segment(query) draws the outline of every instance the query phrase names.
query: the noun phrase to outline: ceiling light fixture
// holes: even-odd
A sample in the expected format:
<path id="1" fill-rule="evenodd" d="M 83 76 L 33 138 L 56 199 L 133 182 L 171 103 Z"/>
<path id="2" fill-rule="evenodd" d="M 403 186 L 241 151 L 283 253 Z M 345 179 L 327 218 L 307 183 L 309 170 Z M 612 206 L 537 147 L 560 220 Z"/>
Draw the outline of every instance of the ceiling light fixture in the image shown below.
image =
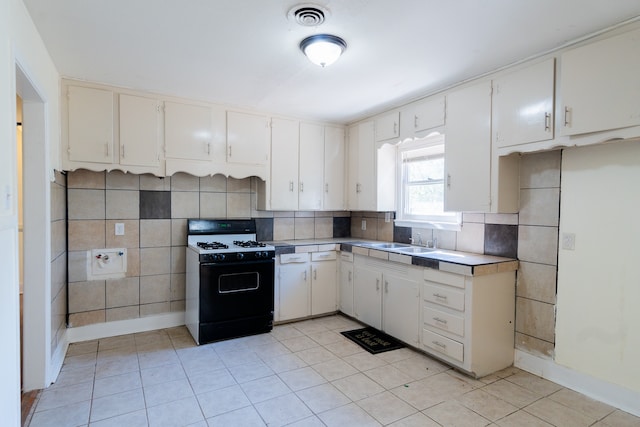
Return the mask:
<path id="1" fill-rule="evenodd" d="M 311 62 L 322 67 L 325 67 L 335 62 L 345 50 L 347 46 L 346 42 L 341 38 L 333 35 L 325 34 L 317 34 L 308 37 L 301 41 L 300 48 L 304 54 L 308 57 Z"/>

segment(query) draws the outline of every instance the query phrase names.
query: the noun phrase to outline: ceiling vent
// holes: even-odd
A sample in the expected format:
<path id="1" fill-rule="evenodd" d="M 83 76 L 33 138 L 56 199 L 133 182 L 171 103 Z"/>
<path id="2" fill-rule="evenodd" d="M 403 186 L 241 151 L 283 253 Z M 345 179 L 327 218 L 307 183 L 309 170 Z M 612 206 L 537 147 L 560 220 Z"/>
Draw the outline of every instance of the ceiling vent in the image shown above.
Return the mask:
<path id="1" fill-rule="evenodd" d="M 325 18 L 328 14 L 328 10 L 319 5 L 311 4 L 301 4 L 295 6 L 289 10 L 288 15 L 289 19 L 294 21 L 303 26 L 312 27 L 321 25 L 325 20 Z"/>

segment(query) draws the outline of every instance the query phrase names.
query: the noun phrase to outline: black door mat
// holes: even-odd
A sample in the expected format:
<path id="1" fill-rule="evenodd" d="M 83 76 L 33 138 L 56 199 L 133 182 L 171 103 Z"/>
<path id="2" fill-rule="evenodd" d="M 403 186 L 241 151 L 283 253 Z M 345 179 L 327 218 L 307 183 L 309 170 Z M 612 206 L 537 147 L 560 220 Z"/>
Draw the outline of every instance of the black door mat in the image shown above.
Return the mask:
<path id="1" fill-rule="evenodd" d="M 345 336 L 372 354 L 376 354 L 388 351 L 399 349 L 404 347 L 404 344 L 403 344 L 394 338 L 372 327 L 368 327 L 359 329 L 341 332 Z"/>

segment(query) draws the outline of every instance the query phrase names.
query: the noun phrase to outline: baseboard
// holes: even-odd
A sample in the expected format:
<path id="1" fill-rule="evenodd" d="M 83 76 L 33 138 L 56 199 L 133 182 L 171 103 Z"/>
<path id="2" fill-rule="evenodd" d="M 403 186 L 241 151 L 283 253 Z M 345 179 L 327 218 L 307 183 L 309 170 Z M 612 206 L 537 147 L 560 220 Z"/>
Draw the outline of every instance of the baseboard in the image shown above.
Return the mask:
<path id="1" fill-rule="evenodd" d="M 185 324 L 185 313 L 182 311 L 162 314 L 133 319 L 109 322 L 71 328 L 67 329 L 67 337 L 69 343 L 85 341 L 115 336 L 154 330 L 173 327 L 180 326 Z"/>
<path id="2" fill-rule="evenodd" d="M 640 392 L 634 391 L 618 385 L 601 380 L 557 364 L 552 360 L 539 357 L 519 350 L 515 350 L 515 357 L 514 366 L 573 390 L 634 415 L 640 416 Z"/>
<path id="3" fill-rule="evenodd" d="M 47 386 L 55 382 L 62 368 L 64 361 L 69 345 L 68 333 L 68 329 L 63 331 L 58 343 L 56 350 L 52 356 L 50 366 L 49 377 L 47 380 Z"/>

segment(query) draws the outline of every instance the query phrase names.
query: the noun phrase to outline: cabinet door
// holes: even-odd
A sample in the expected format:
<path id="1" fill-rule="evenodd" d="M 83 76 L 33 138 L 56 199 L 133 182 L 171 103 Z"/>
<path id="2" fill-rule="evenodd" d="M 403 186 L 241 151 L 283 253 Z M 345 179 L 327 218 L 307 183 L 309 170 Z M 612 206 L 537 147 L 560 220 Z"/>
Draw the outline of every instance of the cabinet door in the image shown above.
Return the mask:
<path id="1" fill-rule="evenodd" d="M 269 136 L 268 121 L 266 116 L 231 111 L 227 111 L 227 161 L 231 163 L 235 163 L 257 165 L 267 165 L 269 158 Z"/>
<path id="2" fill-rule="evenodd" d="M 399 118 L 400 120 L 399 112 L 394 112 L 383 116 L 378 118 L 375 122 L 376 132 L 376 141 L 382 141 L 390 139 L 399 137 L 400 132 L 399 127 Z"/>
<path id="3" fill-rule="evenodd" d="M 159 103 L 157 99 L 120 94 L 119 101 L 120 155 L 120 164 L 142 166 L 159 166 L 160 115 L 159 110 Z"/>
<path id="4" fill-rule="evenodd" d="M 71 161 L 106 163 L 113 163 L 114 156 L 113 137 L 114 120 L 113 111 L 114 94 L 110 91 L 99 89 L 69 86 L 68 91 L 68 156 Z"/>
<path id="5" fill-rule="evenodd" d="M 425 101 L 416 104 L 414 108 L 413 123 L 413 128 L 414 132 L 418 132 L 438 127 L 444 125 L 445 121 L 445 100 L 444 96 L 434 96 Z"/>
<path id="6" fill-rule="evenodd" d="M 344 129 L 333 127 L 325 127 L 324 152 L 324 191 L 323 210 L 345 210 L 344 192 L 345 172 L 345 152 Z"/>
<path id="7" fill-rule="evenodd" d="M 383 280 L 384 291 L 383 298 L 383 313 L 384 325 L 383 330 L 387 333 L 409 344 L 419 345 L 419 283 L 407 277 L 397 276 L 390 273 L 385 273 Z"/>
<path id="8" fill-rule="evenodd" d="M 294 263 L 281 265 L 279 269 L 280 299 L 280 321 L 289 320 L 308 316 L 310 312 L 309 262 L 303 263 Z"/>
<path id="9" fill-rule="evenodd" d="M 357 172 L 356 195 L 357 201 L 355 209 L 360 210 L 375 210 L 375 185 L 376 181 L 375 170 L 375 161 L 376 151 L 374 137 L 374 123 L 370 121 L 358 125 L 357 165 Z"/>
<path id="10" fill-rule="evenodd" d="M 624 34 L 587 45 L 565 52 L 561 58 L 561 69 L 560 86 L 564 121 L 561 125 L 561 135 L 573 135 L 640 125 L 640 68 L 640 30 L 635 30 Z"/>
<path id="11" fill-rule="evenodd" d="M 354 295 L 353 272 L 353 264 L 350 262 L 342 262 L 340 268 L 340 311 L 350 316 L 355 316 L 354 311 Z"/>
<path id="12" fill-rule="evenodd" d="M 311 262 L 311 314 L 313 315 L 336 312 L 337 308 L 337 280 L 336 261 L 334 260 Z M 335 258 L 335 251 L 333 254 Z"/>
<path id="13" fill-rule="evenodd" d="M 164 106 L 165 116 L 165 156 L 168 158 L 194 160 L 212 160 L 216 154 L 220 160 L 224 159 L 224 151 L 220 152 L 220 146 L 224 145 L 225 133 L 225 123 L 224 110 L 219 109 L 214 112 L 212 107 L 166 101 Z"/>
<path id="14" fill-rule="evenodd" d="M 270 193 L 271 205 L 270 209 L 277 210 L 298 210 L 298 157 L 299 135 L 299 122 L 291 120 L 280 119 L 272 118 L 271 135 L 271 172 Z"/>
<path id="15" fill-rule="evenodd" d="M 319 125 L 306 123 L 300 123 L 299 173 L 299 195 L 298 208 L 301 210 L 317 210 L 322 209 L 324 176 L 324 127 Z"/>
<path id="16" fill-rule="evenodd" d="M 493 83 L 494 88 L 492 101 L 493 105 L 492 117 L 493 139 L 496 148 L 554 139 L 553 120 L 554 114 L 553 108 L 554 94 L 555 61 L 553 58 L 496 79 Z"/>
<path id="17" fill-rule="evenodd" d="M 359 159 L 358 155 L 359 137 L 359 125 L 353 125 L 348 130 L 347 157 L 347 189 L 346 193 L 348 210 L 357 210 L 358 202 L 358 192 L 359 188 L 358 177 L 358 169 Z"/>
<path id="18" fill-rule="evenodd" d="M 382 329 L 382 273 L 373 270 L 359 267 L 354 267 L 354 309 L 356 318 L 366 324 L 374 327 L 378 329 Z"/>
<path id="19" fill-rule="evenodd" d="M 491 82 L 483 82 L 451 93 L 447 97 L 447 109 L 445 139 L 445 211 L 467 211 L 486 212 L 490 211 L 491 120 Z"/>

